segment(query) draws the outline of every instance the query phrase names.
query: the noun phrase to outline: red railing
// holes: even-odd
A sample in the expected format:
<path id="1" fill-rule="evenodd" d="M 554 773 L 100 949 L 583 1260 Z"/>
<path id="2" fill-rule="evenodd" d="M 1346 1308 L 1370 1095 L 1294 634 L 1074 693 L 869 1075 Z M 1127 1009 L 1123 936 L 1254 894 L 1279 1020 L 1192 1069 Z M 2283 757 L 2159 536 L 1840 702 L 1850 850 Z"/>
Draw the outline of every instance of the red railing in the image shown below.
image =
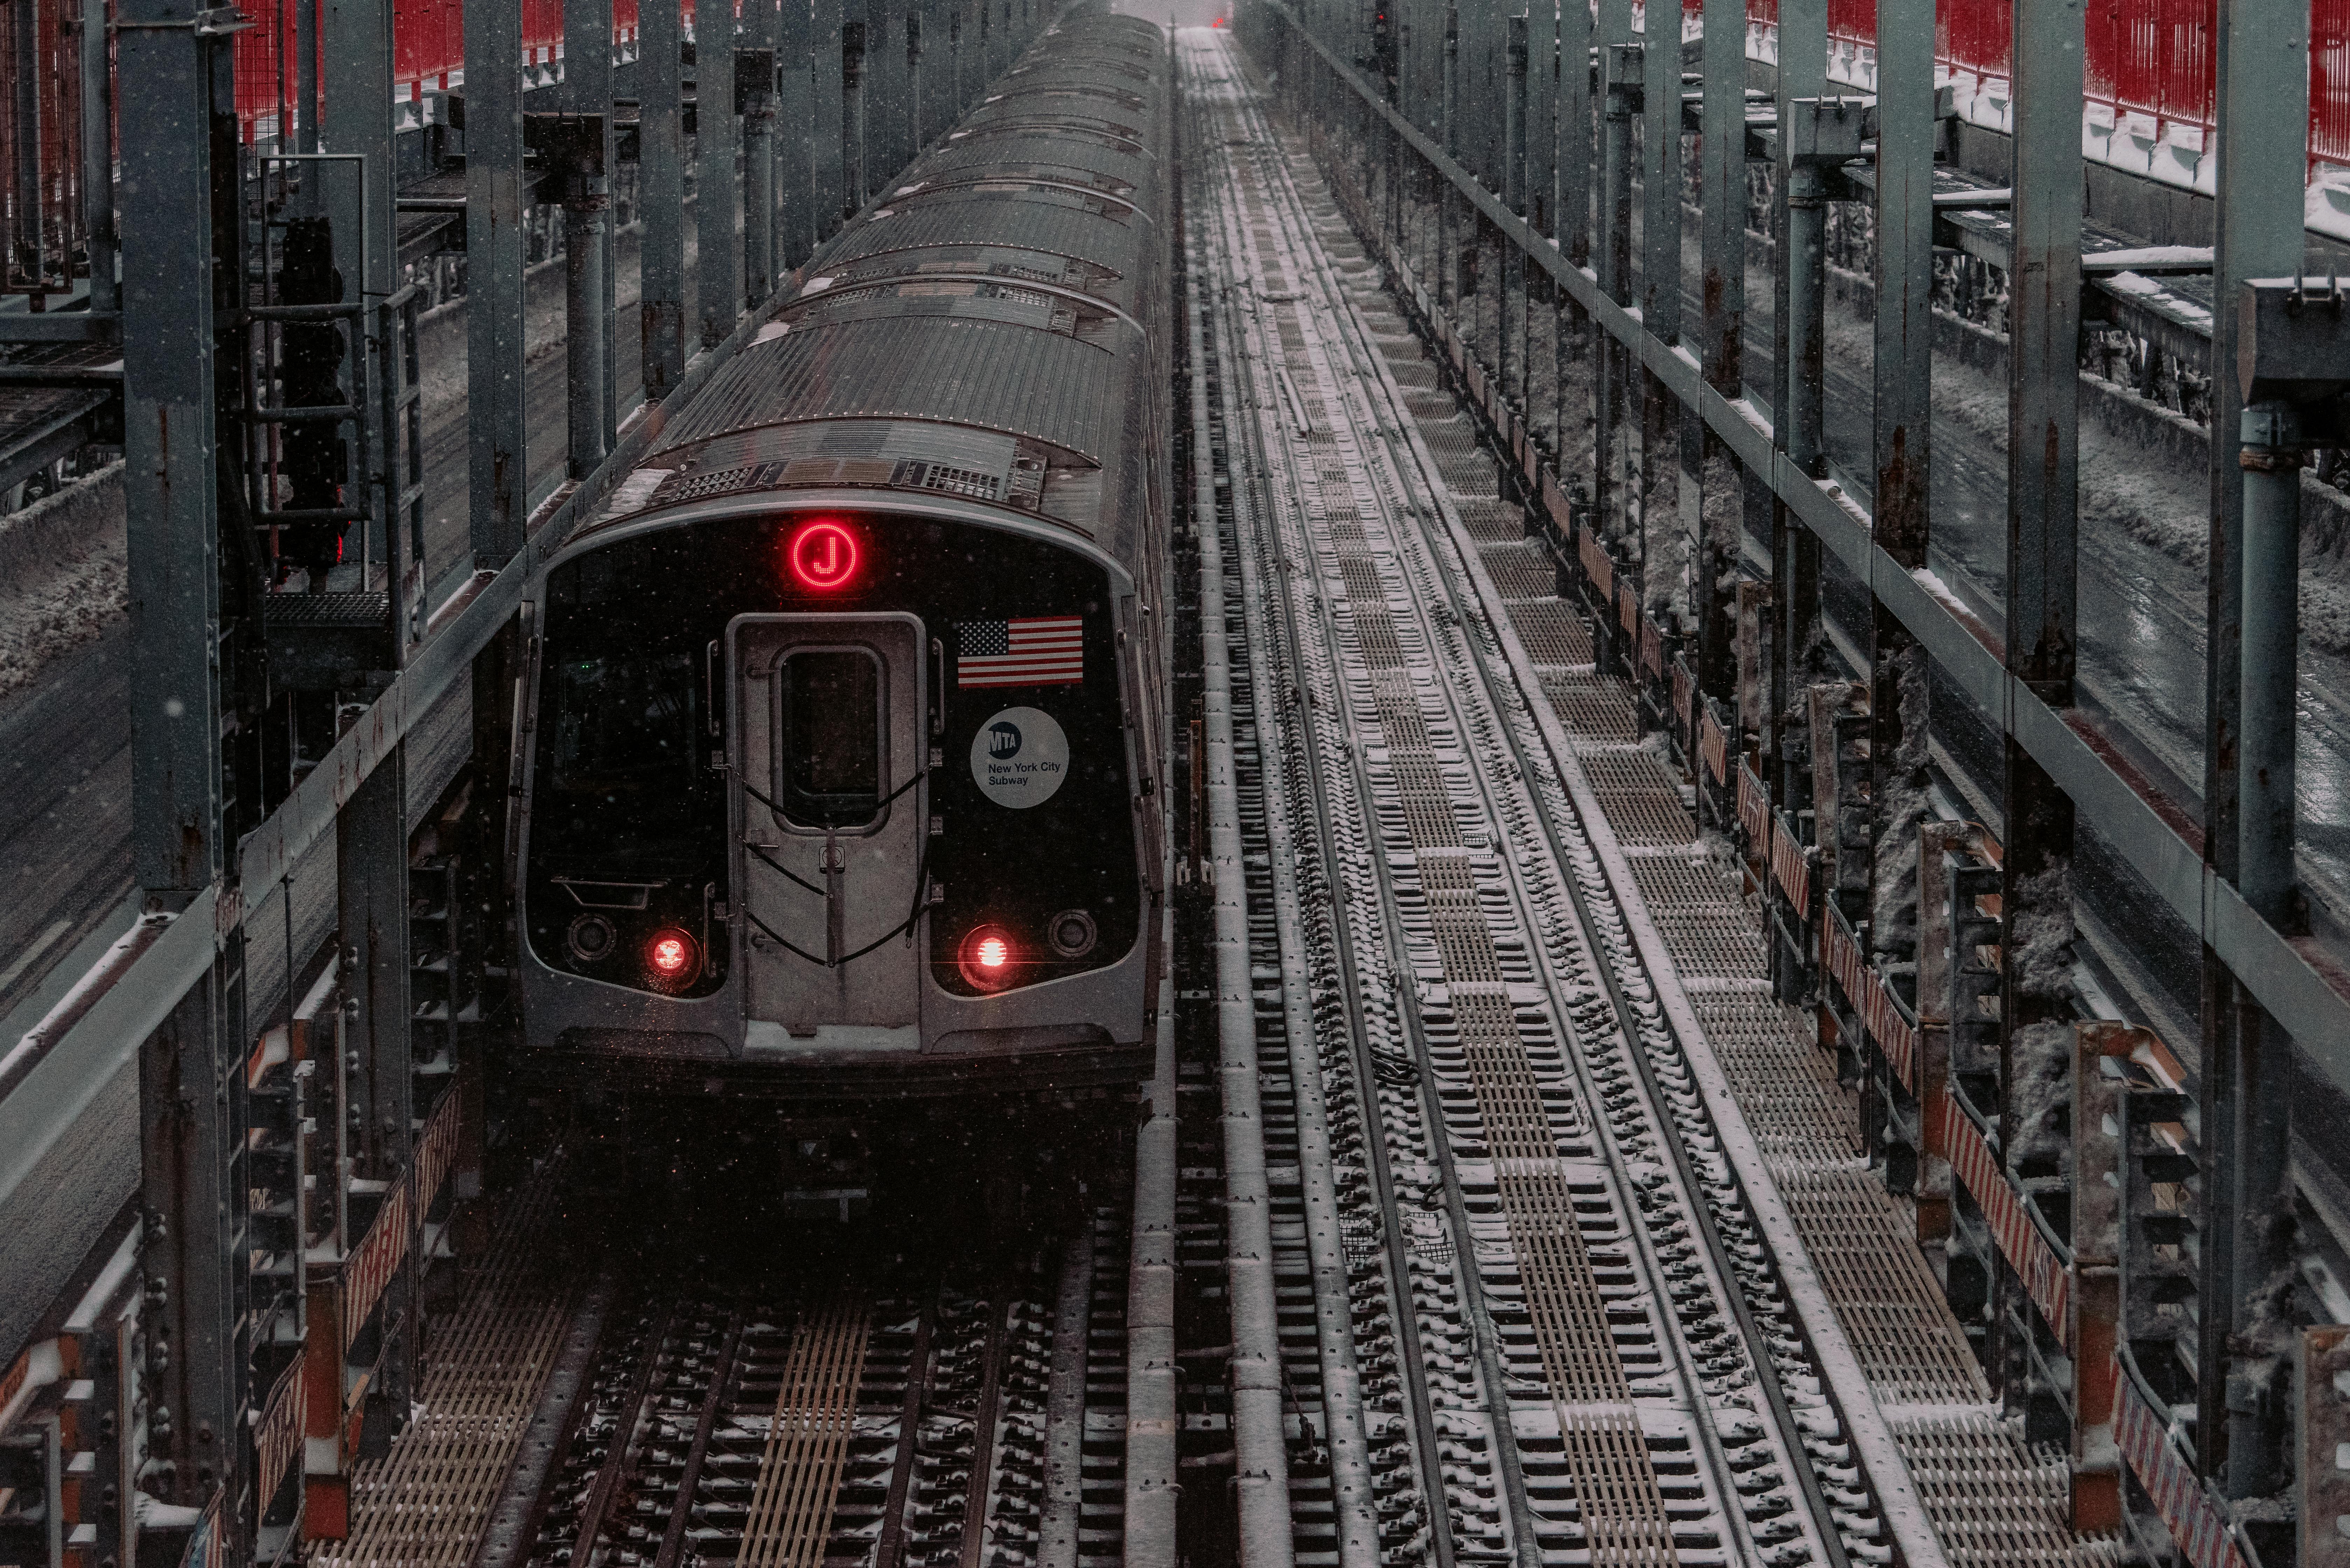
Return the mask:
<path id="1" fill-rule="evenodd" d="M 2215 33 L 2217 0 L 2091 0 L 2085 21 L 2085 72 L 2086 99 L 2109 107 L 2117 123 L 2147 139 L 2207 152 L 2215 119 Z M 2350 0 L 2311 0 L 2309 156 L 2314 175 L 2327 167 L 2350 169 Z M 1937 16 L 1937 58 L 1946 70 L 1997 78 L 2010 74 L 2012 0 L 1941 0 Z M 1876 0 L 1829 0 L 1830 37 L 1849 44 L 1874 46 Z M 1746 0 L 1749 23 L 1775 26 L 1778 0 Z"/>

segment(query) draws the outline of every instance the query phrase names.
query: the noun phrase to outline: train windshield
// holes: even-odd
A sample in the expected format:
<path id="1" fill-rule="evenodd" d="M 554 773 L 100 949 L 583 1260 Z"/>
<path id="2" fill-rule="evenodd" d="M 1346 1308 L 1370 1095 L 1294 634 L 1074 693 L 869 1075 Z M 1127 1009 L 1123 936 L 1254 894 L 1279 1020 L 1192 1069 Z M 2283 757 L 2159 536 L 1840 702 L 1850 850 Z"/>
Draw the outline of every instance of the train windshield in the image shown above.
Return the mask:
<path id="1" fill-rule="evenodd" d="M 706 786 L 704 768 L 699 767 L 702 679 L 692 650 L 636 647 L 571 650 L 556 659 L 548 672 L 552 699 L 546 711 L 534 826 L 534 857 L 655 871 L 690 871 L 698 858 L 702 829 L 696 805 Z"/>
<path id="2" fill-rule="evenodd" d="M 793 651 L 783 660 L 783 679 L 777 683 L 781 705 L 780 802 L 792 820 L 811 826 L 848 827 L 868 825 L 879 813 L 885 768 L 881 667 L 879 658 L 868 649 L 811 648 Z"/>

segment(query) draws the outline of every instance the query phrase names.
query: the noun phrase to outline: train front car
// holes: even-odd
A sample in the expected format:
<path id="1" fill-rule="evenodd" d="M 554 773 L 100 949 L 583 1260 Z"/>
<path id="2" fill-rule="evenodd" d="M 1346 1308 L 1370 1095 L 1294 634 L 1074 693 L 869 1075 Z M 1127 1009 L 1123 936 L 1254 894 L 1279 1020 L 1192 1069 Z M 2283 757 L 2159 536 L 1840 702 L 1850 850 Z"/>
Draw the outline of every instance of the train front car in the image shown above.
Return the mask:
<path id="1" fill-rule="evenodd" d="M 815 256 L 798 293 L 667 422 L 658 448 L 546 566 L 539 597 L 518 877 L 528 1069 L 540 1078 L 828 1097 L 1130 1083 L 1141 1074 L 1156 961 L 1163 700 L 1159 583 L 1168 491 L 1168 69 L 1163 36 L 1148 25 L 1097 14 L 1060 22 L 959 129 Z"/>

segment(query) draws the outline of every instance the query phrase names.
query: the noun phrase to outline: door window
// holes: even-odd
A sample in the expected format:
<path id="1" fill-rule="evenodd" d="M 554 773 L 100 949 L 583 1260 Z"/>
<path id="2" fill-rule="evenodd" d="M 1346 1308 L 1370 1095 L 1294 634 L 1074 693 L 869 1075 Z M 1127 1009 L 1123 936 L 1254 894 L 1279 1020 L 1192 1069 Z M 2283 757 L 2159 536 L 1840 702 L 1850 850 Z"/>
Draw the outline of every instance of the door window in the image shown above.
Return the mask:
<path id="1" fill-rule="evenodd" d="M 864 647 L 795 648 L 785 654 L 779 671 L 778 800 L 793 823 L 811 828 L 856 828 L 872 826 L 880 816 L 887 788 L 888 758 L 883 708 L 883 666 L 876 652 Z"/>

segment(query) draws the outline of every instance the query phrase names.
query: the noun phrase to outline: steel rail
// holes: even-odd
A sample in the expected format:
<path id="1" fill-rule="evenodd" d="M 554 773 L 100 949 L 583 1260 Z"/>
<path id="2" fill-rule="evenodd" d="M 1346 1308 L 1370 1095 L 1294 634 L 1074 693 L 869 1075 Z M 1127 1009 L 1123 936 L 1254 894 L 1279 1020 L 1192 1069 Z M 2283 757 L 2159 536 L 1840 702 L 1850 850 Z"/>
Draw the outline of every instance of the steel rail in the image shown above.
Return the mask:
<path id="1" fill-rule="evenodd" d="M 1128 1293 L 1127 1441 L 1125 1561 L 1129 1568 L 1176 1568 L 1179 1482 L 1175 1310 L 1178 1267 L 1175 1225 L 1178 1160 L 1178 1095 L 1174 1030 L 1172 907 L 1161 920 L 1162 962 L 1149 1115 L 1138 1131 L 1133 1221 Z"/>
<path id="2" fill-rule="evenodd" d="M 1249 944 L 1247 891 L 1235 783 L 1232 684 L 1222 589 L 1223 565 L 1217 524 L 1199 285 L 1203 273 L 1192 257 L 1188 300 L 1195 521 L 1200 521 L 1201 666 L 1212 893 L 1212 936 L 1219 1045 L 1219 1084 L 1224 1160 L 1228 1285 L 1233 1339 L 1230 1377 L 1240 1523 L 1240 1560 L 1244 1568 L 1284 1568 L 1294 1561 L 1271 1231 Z M 1198 216 L 1187 213 L 1187 234 Z"/>
<path id="3" fill-rule="evenodd" d="M 1413 1472 L 1430 1511 L 1431 1544 L 1437 1568 L 1452 1568 L 1456 1559 L 1449 1521 L 1437 1422 L 1427 1383 L 1417 1372 L 1426 1362 L 1410 1289 L 1409 1255 L 1399 1226 L 1391 1222 L 1398 1213 L 1397 1179 L 1382 1132 L 1367 1010 L 1360 986 L 1342 983 L 1337 988 L 1347 1010 L 1347 1036 L 1360 1096 L 1367 1161 L 1381 1221 L 1388 1311 L 1401 1351 Z M 1235 549 L 1245 637 L 1251 658 L 1252 698 L 1261 739 L 1285 728 L 1280 701 L 1268 701 L 1263 692 L 1283 666 L 1282 652 L 1252 553 Z M 1220 274 L 1219 291 L 1228 303 L 1211 337 L 1222 375 L 1228 443 L 1242 440 L 1248 400 L 1246 358 L 1227 338 L 1233 286 Z M 1326 817 L 1315 822 L 1312 841 L 1323 860 L 1328 887 L 1346 886 L 1341 836 Z M 1232 462 L 1229 479 L 1235 544 L 1253 508 L 1251 470 Z M 1345 919 L 1332 919 L 1330 932 L 1338 975 L 1360 975 L 1357 946 Z M 1449 1220 L 1465 1254 L 1471 1233 L 1455 1181 L 1445 1165 Z M 1331 795 L 1317 751 L 1310 742 L 1302 743 L 1311 799 L 1326 802 Z M 1414 1090 L 1412 1107 L 1423 1129 L 1439 1127 L 1441 1116 Z M 1440 1136 L 1426 1129 L 1421 1137 L 1442 1167 L 1446 1158 Z M 1377 934 L 1385 951 L 1398 950 L 1399 934 L 1384 923 Z M 1463 1266 L 1463 1292 L 1471 1290 L 1471 1267 Z M 1295 629 L 1285 622 L 1277 630 L 1295 640 Z"/>
<path id="4" fill-rule="evenodd" d="M 1258 717 L 1258 760 L 1263 792 L 1276 929 L 1281 934 L 1280 971 L 1317 1325 L 1317 1340 L 1342 1568 L 1376 1568 L 1380 1559 L 1359 1370 L 1353 1336 L 1320 1063 L 1315 1053 L 1311 990 L 1299 940 L 1306 925 L 1296 890 L 1296 848 L 1284 815 L 1271 805 L 1283 795 L 1283 759 L 1264 740 L 1274 727 Z M 1226 944 L 1236 945 L 1245 966 L 1249 937 L 1238 842 L 1241 829 L 1232 732 L 1232 681 L 1223 587 L 1224 566 L 1216 494 L 1201 289 L 1208 280 L 1193 235 L 1187 253 L 1193 514 L 1201 556 L 1199 602 L 1211 801 L 1219 844 L 1229 822 L 1232 847 L 1215 851 L 1216 865 L 1233 867 L 1232 899 L 1219 883 L 1215 913 L 1220 965 Z M 1262 1123 L 1253 1129 L 1262 1163 Z M 1247 1021 L 1253 1049 L 1253 1014 Z"/>
<path id="5" fill-rule="evenodd" d="M 1609 299 L 1589 267 L 1576 265 L 1396 110 L 1303 26 L 1285 0 L 1258 0 L 1258 5 L 1293 28 L 1326 68 L 1513 245 L 1524 254 L 1685 406 L 1694 409 L 1745 470 L 1786 504 L 1790 515 L 1822 541 L 1999 730 L 2031 755 L 2178 919 L 2196 932 L 2337 1086 L 2350 1091 L 2350 992 L 2328 975 L 2336 967 L 2314 947 L 2279 932 L 2203 860 L 2199 844 L 2189 836 L 2183 807 L 2143 794 L 2112 759 L 2113 746 L 2079 711 L 2054 709 L 2003 666 L 2001 639 L 1927 568 L 1906 569 L 1874 540 L 1872 514 L 1834 479 L 1813 479 L 1773 446 L 1772 421 L 1746 398 L 1731 399 L 1707 383 L 1694 348 L 1649 333 L 1639 309 Z"/>

